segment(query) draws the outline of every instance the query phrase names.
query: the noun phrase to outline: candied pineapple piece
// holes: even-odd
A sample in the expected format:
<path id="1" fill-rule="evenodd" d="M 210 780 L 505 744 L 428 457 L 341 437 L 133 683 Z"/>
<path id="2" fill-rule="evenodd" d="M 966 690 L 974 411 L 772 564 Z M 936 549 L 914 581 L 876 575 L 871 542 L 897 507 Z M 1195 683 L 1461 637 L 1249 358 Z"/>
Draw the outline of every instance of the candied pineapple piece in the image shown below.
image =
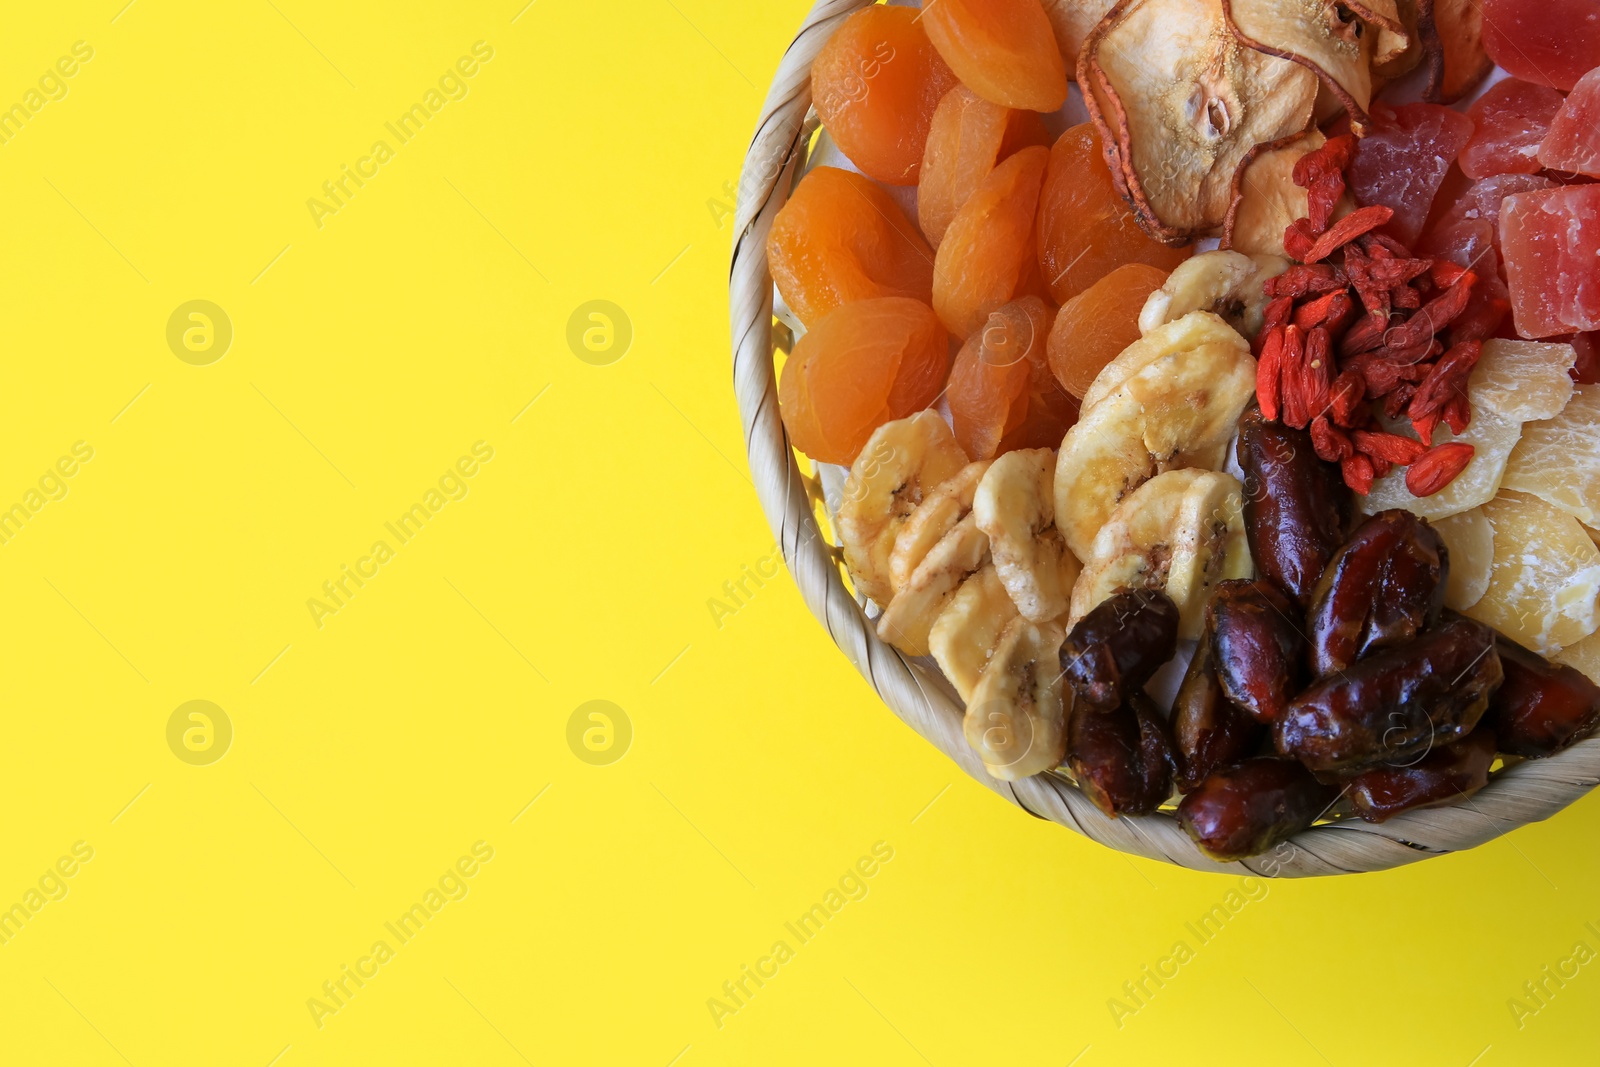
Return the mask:
<path id="1" fill-rule="evenodd" d="M 1556 661 L 1572 666 L 1600 685 L 1600 633 L 1596 633 L 1564 649 L 1555 656 Z"/>
<path id="2" fill-rule="evenodd" d="M 1574 391 L 1570 373 L 1576 360 L 1576 350 L 1569 344 L 1490 339 L 1484 342 L 1481 356 L 1469 379 L 1469 393 L 1474 411 L 1487 410 L 1510 420 L 1525 422 L 1555 418 L 1565 408 Z"/>
<path id="3" fill-rule="evenodd" d="M 1455 435 L 1442 426 L 1433 444 L 1456 440 L 1473 445 L 1476 452 L 1467 467 L 1444 489 L 1430 496 L 1419 498 L 1412 495 L 1405 485 L 1406 468 L 1397 467 L 1387 475 L 1376 480 L 1369 495 L 1358 498 L 1362 512 L 1370 514 L 1392 508 L 1405 508 L 1433 522 L 1472 509 L 1492 499 L 1499 490 L 1508 458 L 1517 444 L 1522 428 L 1522 423 L 1478 409 L 1474 397 L 1474 411 L 1471 423 L 1461 435 Z M 1385 423 L 1385 429 L 1414 438 L 1408 423 Z"/>
<path id="4" fill-rule="evenodd" d="M 1495 553 L 1490 585 L 1483 598 L 1464 612 L 1541 654 L 1551 655 L 1592 635 L 1600 624 L 1600 551 L 1576 519 L 1532 497 L 1521 493 L 1505 492 L 1482 507 L 1494 529 Z"/>
<path id="5" fill-rule="evenodd" d="M 1481 508 L 1475 508 L 1437 521 L 1432 524 L 1445 542 L 1449 557 L 1449 570 L 1445 601 L 1451 609 L 1462 611 L 1477 603 L 1488 589 L 1492 575 L 1495 549 L 1495 530 Z"/>
<path id="6" fill-rule="evenodd" d="M 1591 527 L 1600 527 L 1600 385 L 1578 386 L 1566 407 L 1555 417 L 1525 425 L 1522 438 L 1510 457 L 1504 481 L 1504 487 L 1533 495 Z"/>

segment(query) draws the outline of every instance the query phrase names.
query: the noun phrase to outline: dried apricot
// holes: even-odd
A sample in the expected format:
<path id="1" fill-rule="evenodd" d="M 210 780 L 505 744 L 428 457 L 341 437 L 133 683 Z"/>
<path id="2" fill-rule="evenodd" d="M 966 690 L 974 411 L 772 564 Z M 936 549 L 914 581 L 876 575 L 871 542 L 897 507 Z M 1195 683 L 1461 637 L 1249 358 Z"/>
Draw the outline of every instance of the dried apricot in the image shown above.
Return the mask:
<path id="1" fill-rule="evenodd" d="M 956 439 L 971 459 L 989 459 L 998 454 L 1005 435 L 1021 427 L 1029 412 L 1033 364 L 1041 361 L 1051 317 L 1049 306 L 1037 297 L 1025 297 L 995 310 L 981 329 L 973 333 L 956 357 L 946 394 Z"/>
<path id="2" fill-rule="evenodd" d="M 1066 67 L 1041 0 L 936 0 L 921 10 L 929 38 L 963 83 L 984 98 L 1007 107 L 1053 112 L 1062 106 L 1067 96 Z"/>
<path id="3" fill-rule="evenodd" d="M 767 244 L 768 263 L 778 289 L 790 309 L 809 326 L 835 308 L 855 301 L 886 296 L 905 296 L 929 303 L 932 297 L 933 252 L 888 193 L 862 175 L 836 168 L 820 167 L 806 175 L 775 219 Z"/>
<path id="4" fill-rule="evenodd" d="M 816 56 L 811 75 L 813 98 L 818 114 L 841 150 L 867 175 L 890 184 L 916 185 L 930 123 L 941 97 L 957 82 L 954 74 L 932 45 L 914 9 L 875 4 L 850 17 L 835 31 Z"/>
<path id="5" fill-rule="evenodd" d="M 933 276 L 933 305 L 950 333 L 964 340 L 983 324 L 989 314 L 1015 298 L 1026 279 L 1033 250 L 1035 213 L 1049 152 L 1037 146 L 1023 149 L 993 169 L 954 217 L 938 250 Z"/>
<path id="6" fill-rule="evenodd" d="M 1135 263 L 1119 267 L 1089 288 L 1068 300 L 1057 316 L 1048 339 L 1048 362 L 1058 382 L 1068 393 L 1081 399 L 1098 373 L 1122 351 L 1140 338 L 1138 319 L 1147 298 L 1164 284 L 1168 272 L 1145 264 Z"/>
<path id="7" fill-rule="evenodd" d="M 1000 161 L 1029 145 L 1049 145 L 1048 134 L 1036 112 L 1005 108 L 979 97 L 964 86 L 958 85 L 945 94 L 933 116 L 927 139 L 917 193 L 918 222 L 930 244 L 937 249 L 957 212 Z"/>
<path id="8" fill-rule="evenodd" d="M 779 390 L 780 412 L 793 446 L 819 462 L 850 464 L 876 427 L 926 408 L 938 398 L 950 366 L 948 335 L 928 304 L 902 297 L 884 297 L 845 304 L 823 317 L 799 340 L 782 369 Z"/>
<path id="9" fill-rule="evenodd" d="M 1144 263 L 1169 272 L 1190 255 L 1191 247 L 1171 248 L 1154 241 L 1139 226 L 1134 215 L 1115 188 L 1093 124 L 1087 123 L 1067 129 L 1052 146 L 1039 203 L 1037 258 L 1054 301 L 1063 303 L 1124 263 Z"/>

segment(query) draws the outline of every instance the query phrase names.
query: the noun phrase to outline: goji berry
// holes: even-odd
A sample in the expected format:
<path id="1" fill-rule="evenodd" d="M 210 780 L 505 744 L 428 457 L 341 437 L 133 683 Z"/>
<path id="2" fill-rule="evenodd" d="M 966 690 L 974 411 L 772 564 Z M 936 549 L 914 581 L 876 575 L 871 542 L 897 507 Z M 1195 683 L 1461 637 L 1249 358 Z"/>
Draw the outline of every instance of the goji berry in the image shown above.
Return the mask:
<path id="1" fill-rule="evenodd" d="M 1355 448 L 1371 457 L 1399 465 L 1411 464 L 1428 449 L 1421 442 L 1385 431 L 1354 430 L 1351 435 Z"/>
<path id="2" fill-rule="evenodd" d="M 1459 436 L 1470 426 L 1472 418 L 1469 396 L 1463 395 L 1451 400 L 1445 407 L 1443 411 L 1444 420 L 1454 434 Z"/>
<path id="3" fill-rule="evenodd" d="M 1481 356 L 1482 342 L 1469 340 L 1452 346 L 1434 365 L 1418 387 L 1416 395 L 1407 408 L 1407 413 L 1413 420 L 1441 413 L 1453 399 L 1466 396 L 1469 376 Z"/>
<path id="4" fill-rule="evenodd" d="M 1311 230 L 1309 219 L 1297 219 L 1286 228 L 1283 241 L 1285 250 L 1291 258 L 1305 262 L 1310 262 L 1308 257 L 1318 238 Z"/>
<path id="5" fill-rule="evenodd" d="M 1299 328 L 1292 324 L 1284 329 L 1281 361 L 1282 369 L 1280 375 L 1281 385 L 1282 419 L 1285 424 L 1295 429 L 1304 429 L 1310 421 L 1311 413 L 1302 376 L 1305 359 L 1305 338 Z"/>
<path id="6" fill-rule="evenodd" d="M 1339 462 L 1354 454 L 1355 450 L 1351 437 L 1330 423 L 1326 416 L 1319 416 L 1311 423 L 1311 436 L 1314 450 L 1320 459 L 1326 462 Z"/>
<path id="7" fill-rule="evenodd" d="M 1307 263 L 1319 262 L 1358 237 L 1387 223 L 1394 217 L 1393 209 L 1383 205 L 1371 205 L 1358 209 L 1335 223 L 1310 246 L 1305 255 L 1296 257 Z"/>
<path id="8" fill-rule="evenodd" d="M 1464 442 L 1448 442 L 1431 448 L 1409 466 L 1406 476 L 1406 486 L 1414 497 L 1427 497 L 1442 490 L 1460 474 L 1472 460 L 1475 454 L 1475 446 Z"/>
<path id="9" fill-rule="evenodd" d="M 1329 410 L 1333 421 L 1340 426 L 1347 427 L 1352 425 L 1354 416 L 1365 395 L 1366 385 L 1360 371 L 1354 368 L 1347 368 L 1338 375 L 1330 389 Z"/>
<path id="10" fill-rule="evenodd" d="M 1280 405 L 1284 326 L 1275 326 L 1263 332 L 1264 342 L 1257 362 L 1257 397 L 1263 417 L 1270 422 L 1279 419 Z"/>
<path id="11" fill-rule="evenodd" d="M 1323 144 L 1297 160 L 1291 172 L 1291 179 L 1298 187 L 1307 188 L 1314 181 L 1323 176 L 1347 170 L 1353 158 L 1357 140 L 1351 134 L 1342 134 L 1328 139 Z"/>
<path id="12" fill-rule="evenodd" d="M 1284 273 L 1269 279 L 1264 283 L 1264 292 L 1270 297 L 1285 297 L 1302 298 L 1348 288 L 1349 281 L 1344 272 L 1329 264 L 1292 264 Z"/>
<path id="13" fill-rule="evenodd" d="M 1346 485 L 1356 493 L 1366 495 L 1370 493 L 1375 474 L 1373 463 L 1368 457 L 1360 453 L 1355 453 L 1341 461 L 1341 472 Z"/>

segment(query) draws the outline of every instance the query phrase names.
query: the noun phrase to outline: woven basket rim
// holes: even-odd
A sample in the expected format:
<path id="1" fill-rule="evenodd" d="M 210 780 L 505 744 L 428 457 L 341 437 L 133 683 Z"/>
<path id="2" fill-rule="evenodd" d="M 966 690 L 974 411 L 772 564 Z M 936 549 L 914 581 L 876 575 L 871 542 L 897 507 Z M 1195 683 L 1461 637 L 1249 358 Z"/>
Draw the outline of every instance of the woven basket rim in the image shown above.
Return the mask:
<path id="1" fill-rule="evenodd" d="M 1050 772 L 1012 783 L 990 777 L 963 738 L 962 709 L 943 682 L 881 640 L 844 581 L 836 557 L 813 513 L 815 483 L 801 473 L 779 415 L 773 357 L 773 285 L 764 254 L 768 233 L 805 161 L 816 118 L 811 114 L 810 71 L 816 55 L 836 26 L 873 0 L 817 0 L 782 59 L 764 103 L 739 184 L 736 235 L 729 274 L 735 388 L 753 484 L 788 567 L 806 603 L 840 649 L 896 715 L 973 778 L 1036 817 L 1055 822 L 1118 851 L 1202 871 L 1271 877 L 1297 877 L 1379 871 L 1478 846 L 1521 826 L 1550 817 L 1600 784 L 1600 737 L 1582 741 L 1556 756 L 1507 765 L 1475 796 L 1453 805 L 1408 812 L 1376 826 L 1352 818 L 1315 826 L 1262 855 L 1226 864 L 1204 855 L 1168 813 L 1136 818 L 1107 818 L 1064 777 Z"/>

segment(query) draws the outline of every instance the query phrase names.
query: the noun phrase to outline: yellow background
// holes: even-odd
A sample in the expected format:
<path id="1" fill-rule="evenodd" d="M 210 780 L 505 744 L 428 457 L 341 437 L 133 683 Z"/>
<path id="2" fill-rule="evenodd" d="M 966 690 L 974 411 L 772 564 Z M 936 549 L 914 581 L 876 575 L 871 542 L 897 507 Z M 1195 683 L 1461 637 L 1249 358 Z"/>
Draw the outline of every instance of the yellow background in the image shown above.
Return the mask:
<path id="1" fill-rule="evenodd" d="M 302 0 L 100 0 L 9 8 L 0 40 L 0 104 L 20 99 L 80 39 L 95 53 L 1 150 L 0 507 L 19 501 L 78 440 L 95 453 L 0 551 L 5 647 L 0 908 L 21 900 L 79 840 L 94 854 L 0 951 L 0 1062 L 75 1064 L 882 1064 L 1423 1063 L 1458 1066 L 1592 1061 L 1600 966 L 1587 965 L 1519 1028 L 1507 1003 L 1600 926 L 1599 801 L 1465 854 L 1389 874 L 1260 887 L 1123 857 L 1028 817 L 959 774 L 875 701 L 780 574 L 719 620 L 707 604 L 773 552 L 747 477 L 730 382 L 725 286 L 731 192 L 768 79 L 807 6 L 804 0 L 313 4 Z M 319 629 L 306 605 L 480 440 L 495 450 L 451 503 Z M 306 205 L 480 39 L 492 60 L 319 229 Z M 234 326 L 232 349 L 208 367 L 180 362 L 165 340 L 168 316 L 193 298 L 216 302 Z M 224 759 L 204 767 L 179 761 L 165 734 L 174 708 L 197 698 L 222 707 L 236 734 Z M 627 354 L 606 367 L 580 361 L 565 340 L 573 309 L 599 298 L 623 307 L 635 333 Z M 635 734 L 621 761 L 590 766 L 568 748 L 568 718 L 591 699 L 619 705 Z M 808 944 L 785 930 L 880 841 L 894 855 Z M 494 854 L 407 945 L 385 930 L 481 840 Z M 382 938 L 396 954 L 319 1027 L 306 1003 Z M 795 954 L 720 1027 L 706 1003 L 783 938 Z M 1194 955 L 1131 1016 L 1107 1005 L 1184 940 Z M 1205 945 L 1186 926 L 1237 893 L 1234 911 Z"/>

